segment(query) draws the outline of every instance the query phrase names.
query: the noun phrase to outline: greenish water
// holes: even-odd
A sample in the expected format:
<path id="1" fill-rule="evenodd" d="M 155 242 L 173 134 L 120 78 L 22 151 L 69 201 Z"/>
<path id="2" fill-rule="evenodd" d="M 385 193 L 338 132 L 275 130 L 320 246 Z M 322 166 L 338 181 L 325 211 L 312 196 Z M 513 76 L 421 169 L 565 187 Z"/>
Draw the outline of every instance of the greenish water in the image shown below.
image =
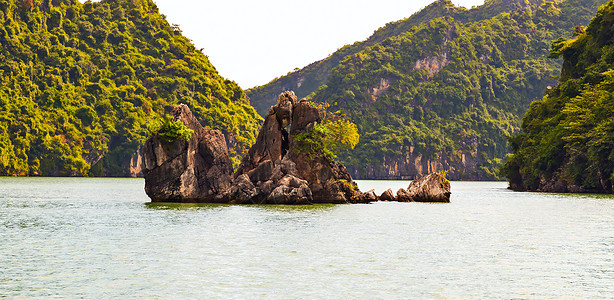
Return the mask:
<path id="1" fill-rule="evenodd" d="M 152 204 L 144 193 L 141 179 L 33 178 L 0 178 L 0 297 L 17 298 L 40 297 L 83 298 L 237 298 L 343 299 L 366 298 L 553 298 L 614 299 L 614 198 L 608 196 L 517 193 L 506 190 L 503 182 L 453 182 L 451 204 L 397 203 L 377 203 L 368 205 L 278 206 L 255 206 Z M 387 181 L 359 181 L 361 190 L 405 187 L 409 182 Z"/>

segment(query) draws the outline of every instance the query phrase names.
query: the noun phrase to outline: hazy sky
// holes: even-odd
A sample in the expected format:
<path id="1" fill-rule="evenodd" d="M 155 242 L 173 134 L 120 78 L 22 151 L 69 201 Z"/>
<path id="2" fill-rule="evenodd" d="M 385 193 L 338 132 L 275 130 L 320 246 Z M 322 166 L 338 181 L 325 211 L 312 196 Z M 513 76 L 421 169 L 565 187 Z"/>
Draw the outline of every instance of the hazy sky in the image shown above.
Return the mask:
<path id="1" fill-rule="evenodd" d="M 197 48 L 204 48 L 203 52 L 208 56 L 222 76 L 235 81 L 244 89 L 264 84 L 279 76 L 284 75 L 297 67 L 301 68 L 311 63 L 324 58 L 342 46 L 366 39 L 373 31 L 387 23 L 405 18 L 429 4 L 434 0 L 313 0 L 306 1 L 283 0 L 154 0 L 169 22 L 179 25 L 185 35 L 193 41 Z M 469 7 L 483 4 L 484 0 L 452 0 L 455 4 Z"/>

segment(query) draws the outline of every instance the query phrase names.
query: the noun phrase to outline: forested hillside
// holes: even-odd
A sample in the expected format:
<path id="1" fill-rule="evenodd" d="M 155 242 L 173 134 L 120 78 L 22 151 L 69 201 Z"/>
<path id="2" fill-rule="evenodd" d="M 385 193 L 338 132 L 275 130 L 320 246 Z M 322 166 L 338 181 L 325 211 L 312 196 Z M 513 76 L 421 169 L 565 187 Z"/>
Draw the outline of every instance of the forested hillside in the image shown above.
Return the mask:
<path id="1" fill-rule="evenodd" d="M 571 37 L 570 33 L 575 26 L 587 24 L 603 1 L 585 0 L 552 1 L 538 0 L 492 0 L 477 8 L 469 10 L 455 7 L 450 1 L 443 0 L 435 3 L 406 20 L 390 24 L 379 30 L 367 41 L 343 48 L 329 58 L 262 87 L 248 91 L 252 104 L 257 105 L 254 96 L 274 86 L 292 89 L 296 88 L 277 84 L 292 76 L 305 75 L 296 85 L 315 82 L 309 72 L 314 66 L 326 64 L 332 65 L 329 72 L 323 66 L 315 73 L 326 80 L 309 96 L 313 101 L 331 103 L 331 109 L 343 111 L 356 122 L 362 140 L 353 151 L 338 156 L 356 178 L 410 178 L 437 170 L 449 169 L 451 179 L 498 179 L 498 169 L 508 152 L 505 137 L 519 131 L 521 117 L 532 100 L 539 99 L 547 87 L 556 83 L 554 76 L 559 75 L 560 61 L 548 58 L 550 42 L 564 35 Z M 338 55 L 344 55 L 335 66 L 333 58 Z"/>
<path id="2" fill-rule="evenodd" d="M 222 130 L 231 146 L 231 154 L 236 163 L 254 141 L 260 118 L 249 104 L 245 94 L 237 84 L 221 77 L 203 53 L 195 48 L 178 27 L 168 23 L 151 0 L 106 0 L 81 4 L 75 0 L 0 0 L 0 107 L 0 175 L 105 175 L 116 176 L 131 175 L 139 169 L 136 153 L 149 133 L 148 127 L 173 105 L 185 102 L 204 126 Z"/>
<path id="3" fill-rule="evenodd" d="M 562 56 L 564 60 L 559 84 L 547 92 L 543 100 L 533 102 L 522 123 L 522 133 L 516 135 L 510 139 L 513 155 L 506 163 L 502 171 L 509 178 L 511 187 L 518 190 L 536 190 L 556 192 L 613 192 L 612 181 L 614 177 L 614 1 L 609 1 L 598 13 L 587 28 L 577 28 L 574 32 L 574 37 L 570 39 L 561 38 L 553 43 L 551 56 L 556 57 Z"/>
<path id="4" fill-rule="evenodd" d="M 436 1 L 431 5 L 413 15 L 407 19 L 390 23 L 376 31 L 369 39 L 345 46 L 323 60 L 315 62 L 302 69 L 294 71 L 280 78 L 276 78 L 266 85 L 252 88 L 246 91 L 251 103 L 262 116 L 266 115 L 270 106 L 274 105 L 279 93 L 288 90 L 293 90 L 299 99 L 307 96 L 317 90 L 321 85 L 325 84 L 328 77 L 333 69 L 348 55 L 352 55 L 387 38 L 400 34 L 416 26 L 435 18 L 445 15 L 458 15 L 458 13 L 466 10 L 462 8 L 456 7 L 449 1 Z"/>

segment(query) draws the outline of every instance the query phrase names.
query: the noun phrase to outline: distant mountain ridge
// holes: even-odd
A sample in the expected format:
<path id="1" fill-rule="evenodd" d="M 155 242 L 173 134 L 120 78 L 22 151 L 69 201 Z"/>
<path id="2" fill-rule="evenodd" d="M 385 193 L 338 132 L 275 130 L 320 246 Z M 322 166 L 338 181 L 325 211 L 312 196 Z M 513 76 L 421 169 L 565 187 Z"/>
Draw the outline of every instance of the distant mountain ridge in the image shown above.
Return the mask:
<path id="1" fill-rule="evenodd" d="M 275 98 L 281 91 L 293 90 L 299 98 L 305 97 L 316 91 L 319 87 L 325 84 L 330 73 L 340 62 L 345 57 L 359 52 L 388 38 L 401 34 L 410 30 L 414 27 L 434 19 L 446 16 L 453 17 L 463 22 L 470 22 L 490 18 L 502 12 L 524 9 L 531 9 L 536 7 L 536 1 L 520 0 L 495 0 L 487 1 L 478 9 L 471 10 L 454 5 L 451 0 L 438 0 L 405 19 L 389 23 L 374 32 L 367 40 L 344 46 L 326 58 L 311 64 L 302 69 L 291 72 L 264 85 L 251 88 L 246 91 L 251 103 L 256 109 L 260 115 L 266 115 L 270 106 L 274 105 Z"/>
<path id="2" fill-rule="evenodd" d="M 284 89 L 294 90 L 298 96 L 306 96 L 317 102 L 327 102 L 332 105 L 331 109 L 343 111 L 357 123 L 362 139 L 355 150 L 338 156 L 356 178 L 388 179 L 413 178 L 436 170 L 449 169 L 451 179 L 498 179 L 498 168 L 508 153 L 505 137 L 519 130 L 521 117 L 531 101 L 540 98 L 546 88 L 556 82 L 552 76 L 559 75 L 560 61 L 548 59 L 550 41 L 568 33 L 574 26 L 587 24 L 603 1 L 577 0 L 560 1 L 524 0 L 511 1 L 494 0 L 474 9 L 457 8 L 449 1 L 437 1 L 407 19 L 389 24 L 375 32 L 368 40 L 344 47 L 329 57 L 265 85 L 246 91 L 251 103 L 261 112 L 267 109 L 275 94 Z"/>
<path id="3" fill-rule="evenodd" d="M 172 106 L 181 103 L 187 104 L 202 124 L 223 131 L 230 146 L 231 155 L 236 165 L 255 140 L 260 118 L 249 104 L 244 92 L 236 83 L 221 77 L 205 55 L 183 36 L 179 27 L 169 24 L 152 0 L 107 0 L 81 3 L 75 0 L 0 0 L 0 114 L 0 175 L 91 176 L 135 176 L 140 170 L 138 150 L 150 133 L 148 127 Z"/>
<path id="4" fill-rule="evenodd" d="M 299 99 L 305 97 L 314 92 L 325 83 L 330 73 L 340 62 L 345 57 L 356 53 L 369 46 L 376 44 L 389 37 L 397 35 L 408 30 L 412 27 L 435 18 L 465 10 L 465 9 L 454 6 L 450 0 L 438 0 L 405 20 L 390 23 L 376 31 L 367 40 L 342 47 L 325 59 L 313 63 L 300 70 L 289 73 L 285 76 L 273 80 L 265 85 L 248 89 L 246 92 L 250 100 L 250 104 L 255 107 L 260 115 L 266 115 L 270 106 L 274 105 L 277 95 L 281 92 L 288 90 L 293 90 Z"/>

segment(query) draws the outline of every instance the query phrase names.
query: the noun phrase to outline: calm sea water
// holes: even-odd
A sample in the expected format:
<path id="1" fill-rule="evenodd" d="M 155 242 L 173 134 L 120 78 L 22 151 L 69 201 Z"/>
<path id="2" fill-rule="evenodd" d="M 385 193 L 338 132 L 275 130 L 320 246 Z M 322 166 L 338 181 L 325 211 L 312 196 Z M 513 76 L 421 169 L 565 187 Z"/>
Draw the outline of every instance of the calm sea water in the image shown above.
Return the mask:
<path id="1" fill-rule="evenodd" d="M 286 299 L 425 298 L 554 298 L 614 299 L 614 197 L 519 193 L 506 190 L 506 182 L 453 182 L 451 204 L 397 203 L 378 203 L 367 205 L 328 205 L 304 207 L 151 204 L 143 191 L 144 180 L 138 179 L 0 178 L 0 297 L 19 298 L 38 297 L 87 298 L 282 298 Z M 388 188 L 407 187 L 408 181 L 359 181 L 362 190 L 373 188 L 379 193 Z"/>

